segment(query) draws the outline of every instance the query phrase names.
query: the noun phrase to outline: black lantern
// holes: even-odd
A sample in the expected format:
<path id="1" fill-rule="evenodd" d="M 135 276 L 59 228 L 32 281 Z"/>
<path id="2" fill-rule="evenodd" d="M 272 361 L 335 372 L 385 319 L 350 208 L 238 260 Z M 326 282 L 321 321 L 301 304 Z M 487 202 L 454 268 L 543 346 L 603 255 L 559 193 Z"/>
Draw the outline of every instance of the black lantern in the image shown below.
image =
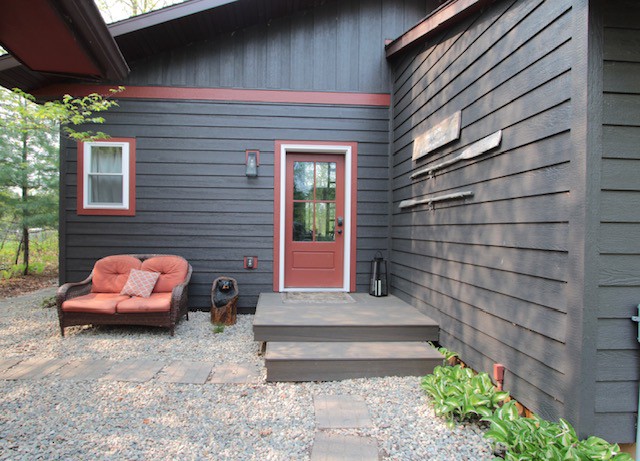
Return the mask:
<path id="1" fill-rule="evenodd" d="M 369 294 L 373 296 L 379 297 L 388 295 L 387 263 L 384 259 L 381 252 L 379 250 L 371 262 L 370 281 L 370 285 Z"/>

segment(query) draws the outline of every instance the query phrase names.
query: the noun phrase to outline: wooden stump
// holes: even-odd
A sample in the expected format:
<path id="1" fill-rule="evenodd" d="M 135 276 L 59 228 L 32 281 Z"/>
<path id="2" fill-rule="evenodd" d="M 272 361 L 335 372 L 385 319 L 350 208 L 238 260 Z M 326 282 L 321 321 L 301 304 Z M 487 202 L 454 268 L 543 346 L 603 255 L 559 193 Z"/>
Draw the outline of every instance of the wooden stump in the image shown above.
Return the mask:
<path id="1" fill-rule="evenodd" d="M 213 281 L 211 296 L 211 321 L 213 324 L 224 325 L 232 325 L 236 323 L 237 315 L 237 302 L 239 294 L 237 283 L 235 279 L 228 277 L 220 277 Z M 230 281 L 233 289 L 229 292 L 229 296 L 233 296 L 226 304 L 218 307 L 216 305 L 215 293 L 219 280 Z M 218 305 L 220 300 L 218 297 Z"/>
<path id="2" fill-rule="evenodd" d="M 211 309 L 211 323 L 216 324 L 232 325 L 236 323 L 237 317 L 237 296 L 233 300 L 224 306 L 218 308 L 213 305 Z"/>

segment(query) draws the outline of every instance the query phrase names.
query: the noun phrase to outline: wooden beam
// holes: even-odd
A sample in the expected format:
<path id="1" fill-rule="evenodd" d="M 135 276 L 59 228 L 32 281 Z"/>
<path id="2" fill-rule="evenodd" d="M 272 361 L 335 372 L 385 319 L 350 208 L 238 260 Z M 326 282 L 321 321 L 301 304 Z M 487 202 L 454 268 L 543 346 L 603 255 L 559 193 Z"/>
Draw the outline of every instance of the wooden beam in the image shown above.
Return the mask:
<path id="1" fill-rule="evenodd" d="M 493 2 L 495 0 L 453 0 L 434 11 L 423 20 L 411 29 L 385 47 L 386 51 L 386 57 L 390 58 L 411 45 L 429 36 L 438 31 L 455 23 L 479 10 L 483 7 Z"/>

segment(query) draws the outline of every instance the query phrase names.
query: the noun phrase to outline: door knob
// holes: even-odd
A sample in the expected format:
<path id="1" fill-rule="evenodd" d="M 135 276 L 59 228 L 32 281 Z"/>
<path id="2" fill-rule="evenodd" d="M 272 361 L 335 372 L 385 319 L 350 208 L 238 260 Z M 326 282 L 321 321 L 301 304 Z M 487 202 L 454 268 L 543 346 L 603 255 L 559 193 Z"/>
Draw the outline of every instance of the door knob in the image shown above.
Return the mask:
<path id="1" fill-rule="evenodd" d="M 343 226 L 343 217 L 338 217 L 337 220 L 337 226 L 339 226 L 339 227 Z"/>

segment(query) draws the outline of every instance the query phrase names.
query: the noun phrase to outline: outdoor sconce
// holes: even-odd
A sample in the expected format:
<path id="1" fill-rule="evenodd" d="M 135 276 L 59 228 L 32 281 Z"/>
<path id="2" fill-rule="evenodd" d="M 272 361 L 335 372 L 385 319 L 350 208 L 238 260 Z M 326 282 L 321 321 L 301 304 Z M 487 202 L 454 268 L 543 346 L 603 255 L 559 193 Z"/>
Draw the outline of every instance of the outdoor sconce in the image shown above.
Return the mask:
<path id="1" fill-rule="evenodd" d="M 388 295 L 388 288 L 387 265 L 386 261 L 383 258 L 382 254 L 379 250 L 371 262 L 370 281 L 370 287 L 369 294 L 373 296 L 380 297 Z"/>
<path id="2" fill-rule="evenodd" d="M 259 155 L 259 151 L 253 150 L 246 150 L 246 171 L 245 173 L 247 177 L 254 177 L 258 176 Z"/>

